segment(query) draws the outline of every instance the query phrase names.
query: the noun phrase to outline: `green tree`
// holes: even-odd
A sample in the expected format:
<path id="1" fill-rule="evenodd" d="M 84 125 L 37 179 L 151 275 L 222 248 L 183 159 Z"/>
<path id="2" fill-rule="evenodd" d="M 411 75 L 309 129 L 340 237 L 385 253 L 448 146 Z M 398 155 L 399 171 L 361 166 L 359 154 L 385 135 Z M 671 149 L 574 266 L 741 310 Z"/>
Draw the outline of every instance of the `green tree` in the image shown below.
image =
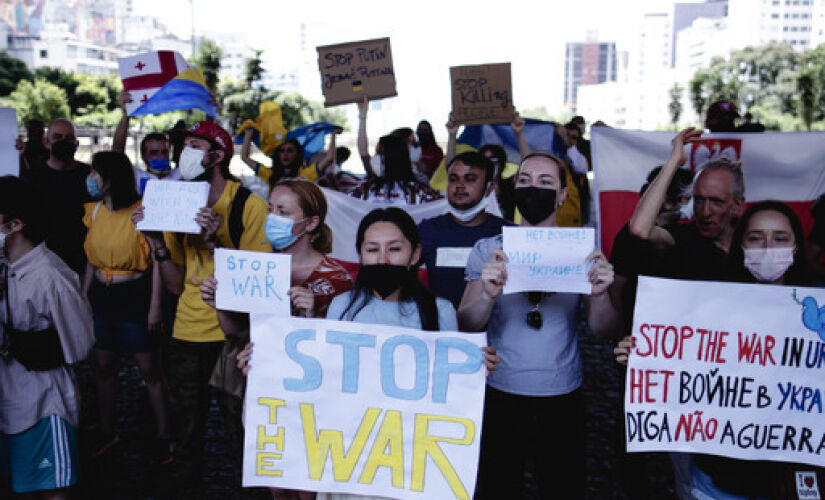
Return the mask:
<path id="1" fill-rule="evenodd" d="M 264 50 L 253 49 L 254 56 L 245 60 L 246 71 L 245 80 L 247 89 L 252 89 L 254 83 L 262 79 L 264 71 L 261 56 Z"/>
<path id="2" fill-rule="evenodd" d="M 35 79 L 34 82 L 23 80 L 19 82 L 16 89 L 5 99 L 6 103 L 17 110 L 17 119 L 20 126 L 32 119 L 39 119 L 47 123 L 58 118 L 70 118 L 70 112 L 65 91 L 53 83 L 40 79 Z"/>
<path id="3" fill-rule="evenodd" d="M 671 100 L 668 106 L 671 117 L 671 122 L 673 125 L 677 125 L 682 112 L 682 106 L 681 102 L 682 94 L 684 89 L 677 83 L 674 84 L 669 91 Z"/>
<path id="4" fill-rule="evenodd" d="M 212 92 L 216 93 L 219 81 L 219 75 L 221 67 L 221 62 L 224 52 L 214 41 L 207 39 L 200 43 L 198 54 L 192 61 L 202 70 L 208 89 Z"/>
<path id="5" fill-rule="evenodd" d="M 0 96 L 6 96 L 13 92 L 21 80 L 33 80 L 33 75 L 24 62 L 9 55 L 4 51 L 0 51 Z"/>

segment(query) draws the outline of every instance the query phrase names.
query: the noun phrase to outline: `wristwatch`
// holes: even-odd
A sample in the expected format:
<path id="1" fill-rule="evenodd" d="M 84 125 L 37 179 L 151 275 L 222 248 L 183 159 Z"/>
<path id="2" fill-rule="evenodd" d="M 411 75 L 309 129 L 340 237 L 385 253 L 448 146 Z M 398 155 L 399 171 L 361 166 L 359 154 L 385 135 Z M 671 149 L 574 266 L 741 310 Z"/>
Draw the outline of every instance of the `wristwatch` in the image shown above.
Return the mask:
<path id="1" fill-rule="evenodd" d="M 166 246 L 162 246 L 155 249 L 153 253 L 154 254 L 154 258 L 156 262 L 162 262 L 170 259 L 171 255 L 169 250 Z"/>

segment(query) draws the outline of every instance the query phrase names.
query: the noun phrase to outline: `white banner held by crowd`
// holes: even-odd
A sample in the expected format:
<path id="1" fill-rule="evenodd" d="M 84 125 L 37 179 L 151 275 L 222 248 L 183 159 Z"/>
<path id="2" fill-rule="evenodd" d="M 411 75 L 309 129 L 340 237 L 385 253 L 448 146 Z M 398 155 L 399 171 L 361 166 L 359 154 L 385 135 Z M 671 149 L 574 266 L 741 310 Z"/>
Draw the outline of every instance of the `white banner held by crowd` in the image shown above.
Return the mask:
<path id="1" fill-rule="evenodd" d="M 282 316 L 290 316 L 290 297 L 286 294 L 290 287 L 291 273 L 291 256 L 287 254 L 279 254 L 217 248 L 214 255 L 215 277 L 217 281 L 216 300 L 217 309 L 234 311 L 272 314 Z"/>
<path id="2" fill-rule="evenodd" d="M 326 222 L 333 231 L 333 249 L 331 254 L 334 258 L 349 262 L 359 262 L 359 257 L 355 247 L 356 235 L 358 226 L 362 218 L 371 211 L 377 208 L 386 208 L 392 206 L 403 209 L 414 219 L 417 224 L 423 220 L 441 215 L 447 212 L 448 205 L 446 198 L 434 201 L 413 205 L 402 203 L 393 204 L 389 203 L 369 200 L 365 201 L 330 189 L 323 189 L 328 206 Z M 491 199 L 487 206 L 487 212 L 500 217 L 501 213 L 494 194 L 490 194 Z"/>
<path id="3" fill-rule="evenodd" d="M 503 227 L 503 250 L 507 257 L 507 270 L 508 278 L 504 288 L 504 293 L 513 293 L 525 291 L 540 291 L 591 294 L 592 286 L 588 279 L 588 264 L 585 259 L 595 248 L 595 233 L 593 228 Z"/>
<path id="4" fill-rule="evenodd" d="M 486 371 L 480 347 L 485 344 L 485 335 L 454 332 L 430 332 L 391 326 L 325 320 L 252 315 L 251 336 L 254 346 L 246 395 L 243 485 L 279 487 L 311 491 L 351 493 L 403 499 L 469 499 L 473 497 L 478 459 Z"/>
<path id="5" fill-rule="evenodd" d="M 625 414 L 628 451 L 676 451 L 720 455 L 741 459 L 782 461 L 825 466 L 825 423 L 822 394 L 825 389 L 825 290 L 767 285 L 684 281 L 639 277 L 633 332 L 636 344 L 630 356 L 626 383 Z"/>
<path id="6" fill-rule="evenodd" d="M 137 230 L 142 231 L 162 231 L 198 234 L 202 228 L 195 222 L 195 217 L 199 210 L 207 205 L 209 186 L 209 182 L 171 181 L 151 179 L 147 182 L 143 197 L 144 219 L 137 223 Z"/>

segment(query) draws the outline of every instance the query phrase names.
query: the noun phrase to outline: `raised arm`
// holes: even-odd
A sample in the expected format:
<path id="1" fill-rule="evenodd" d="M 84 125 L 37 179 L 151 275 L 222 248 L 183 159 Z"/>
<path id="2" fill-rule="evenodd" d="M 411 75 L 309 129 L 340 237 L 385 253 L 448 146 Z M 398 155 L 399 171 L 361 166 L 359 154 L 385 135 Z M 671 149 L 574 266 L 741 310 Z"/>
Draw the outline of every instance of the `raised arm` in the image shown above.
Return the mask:
<path id="1" fill-rule="evenodd" d="M 669 238 L 668 233 L 654 224 L 666 197 L 667 190 L 678 168 L 687 161 L 684 151 L 685 144 L 699 140 L 702 132 L 691 126 L 679 132 L 672 141 L 672 150 L 660 172 L 652 182 L 640 200 L 629 223 L 629 231 L 635 236 L 641 239 L 661 243 Z M 672 245 L 672 237 L 669 244 Z"/>
<path id="2" fill-rule="evenodd" d="M 114 131 L 112 139 L 112 151 L 124 153 L 128 135 L 128 130 L 130 121 L 130 117 L 127 112 L 126 107 L 127 103 L 132 102 L 132 98 L 130 92 L 124 90 L 118 97 L 118 104 L 122 111 L 122 116 Z"/>
<path id="3" fill-rule="evenodd" d="M 457 144 L 457 132 L 460 125 L 454 121 L 452 112 L 450 112 L 448 116 L 448 120 L 446 124 L 446 128 L 448 133 L 448 139 L 446 153 L 444 160 L 444 165 L 449 165 L 451 160 L 456 156 Z"/>
<path id="4" fill-rule="evenodd" d="M 245 131 L 241 151 L 241 158 L 256 174 L 258 169 L 259 165 L 257 161 L 253 160 L 250 155 L 251 146 L 252 138 L 254 131 L 252 128 L 247 128 Z"/>
<path id="5" fill-rule="evenodd" d="M 319 177 L 323 177 L 326 173 L 327 169 L 335 162 L 336 156 L 336 139 L 337 135 L 343 132 L 343 128 L 337 127 L 330 135 L 330 143 L 326 154 L 322 160 L 318 164 L 318 169 Z"/>
<path id="6" fill-rule="evenodd" d="M 369 146 L 366 128 L 366 121 L 369 104 L 368 98 L 365 97 L 357 103 L 359 115 L 359 123 L 357 141 L 357 148 L 368 177 L 374 177 L 375 174 L 372 170 L 370 159 Z"/>
<path id="7" fill-rule="evenodd" d="M 531 153 L 532 151 L 524 135 L 524 127 L 526 123 L 524 119 L 516 112 L 514 115 L 514 119 L 511 126 L 516 136 L 519 149 L 520 156 L 523 157 Z"/>

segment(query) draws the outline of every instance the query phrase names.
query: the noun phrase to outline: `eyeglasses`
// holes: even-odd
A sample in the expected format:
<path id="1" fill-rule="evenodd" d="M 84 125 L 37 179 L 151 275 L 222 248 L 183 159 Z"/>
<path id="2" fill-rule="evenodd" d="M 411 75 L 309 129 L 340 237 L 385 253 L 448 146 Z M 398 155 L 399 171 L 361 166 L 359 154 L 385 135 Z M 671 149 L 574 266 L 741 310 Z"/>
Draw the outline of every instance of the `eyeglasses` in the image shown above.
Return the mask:
<path id="1" fill-rule="evenodd" d="M 537 330 L 541 329 L 543 322 L 541 311 L 540 312 L 539 307 L 545 295 L 545 292 L 527 292 L 526 294 L 529 302 L 533 305 L 533 309 L 527 312 L 525 319 L 526 323 L 532 328 Z"/>

